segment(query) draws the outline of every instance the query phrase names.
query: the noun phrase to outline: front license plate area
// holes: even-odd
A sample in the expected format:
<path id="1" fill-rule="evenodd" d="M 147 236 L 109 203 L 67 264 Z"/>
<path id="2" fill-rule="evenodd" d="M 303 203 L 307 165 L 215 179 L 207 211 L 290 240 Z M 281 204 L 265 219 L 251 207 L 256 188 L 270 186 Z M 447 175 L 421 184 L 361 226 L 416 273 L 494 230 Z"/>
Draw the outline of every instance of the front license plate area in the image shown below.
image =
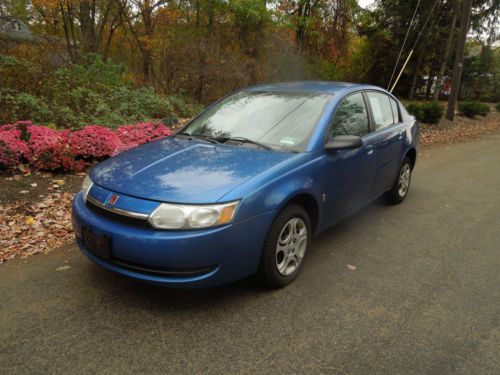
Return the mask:
<path id="1" fill-rule="evenodd" d="M 111 246 L 111 238 L 106 235 L 97 235 L 92 232 L 89 228 L 82 227 L 83 242 L 86 248 L 91 252 L 97 256 L 101 258 L 108 259 L 110 258 Z"/>

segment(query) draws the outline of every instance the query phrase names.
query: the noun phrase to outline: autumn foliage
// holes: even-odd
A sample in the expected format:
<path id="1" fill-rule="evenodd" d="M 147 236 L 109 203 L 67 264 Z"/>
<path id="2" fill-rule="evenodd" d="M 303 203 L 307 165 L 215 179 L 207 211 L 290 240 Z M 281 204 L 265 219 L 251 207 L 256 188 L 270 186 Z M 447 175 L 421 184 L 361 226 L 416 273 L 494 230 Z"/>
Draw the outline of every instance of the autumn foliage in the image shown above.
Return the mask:
<path id="1" fill-rule="evenodd" d="M 111 156 L 116 148 L 118 147 L 121 142 L 119 137 L 111 130 L 102 126 L 90 125 L 81 130 L 75 131 L 68 136 L 67 144 L 73 155 L 85 158 L 93 157 L 96 158 L 102 158 Z"/>
<path id="2" fill-rule="evenodd" d="M 30 151 L 26 143 L 21 140 L 21 131 L 11 126 L 5 125 L 0 128 L 0 165 L 5 167 L 9 167 L 17 165 L 22 158 L 28 158 Z"/>
<path id="3" fill-rule="evenodd" d="M 58 130 L 34 124 L 28 121 L 19 122 L 0 126 L 0 168 L 5 169 L 14 167 L 20 163 L 27 162 L 33 169 L 50 171 L 59 170 L 70 172 L 83 170 L 90 161 L 103 159 L 137 146 L 172 134 L 171 130 L 161 123 L 149 122 L 143 122 L 131 125 L 124 125 L 113 131 L 102 126 L 90 125 L 78 131 Z"/>

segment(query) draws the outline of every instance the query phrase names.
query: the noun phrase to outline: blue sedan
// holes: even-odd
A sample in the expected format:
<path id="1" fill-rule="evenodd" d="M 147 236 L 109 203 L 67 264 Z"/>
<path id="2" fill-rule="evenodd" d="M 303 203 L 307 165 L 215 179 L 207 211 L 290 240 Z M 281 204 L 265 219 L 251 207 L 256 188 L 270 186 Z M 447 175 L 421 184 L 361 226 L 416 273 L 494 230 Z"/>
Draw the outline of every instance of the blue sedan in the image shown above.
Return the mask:
<path id="1" fill-rule="evenodd" d="M 82 252 L 94 262 L 112 271 L 139 280 L 174 287 L 208 287 L 230 282 L 257 273 L 264 282 L 273 287 L 284 287 L 297 277 L 307 257 L 312 238 L 354 211 L 383 195 L 392 204 L 401 203 L 407 195 L 418 149 L 418 124 L 395 97 L 383 89 L 374 86 L 331 82 L 294 82 L 254 86 L 237 91 L 210 106 L 173 137 L 149 143 L 104 161 L 91 169 L 73 203 L 73 223 L 77 243 Z"/>

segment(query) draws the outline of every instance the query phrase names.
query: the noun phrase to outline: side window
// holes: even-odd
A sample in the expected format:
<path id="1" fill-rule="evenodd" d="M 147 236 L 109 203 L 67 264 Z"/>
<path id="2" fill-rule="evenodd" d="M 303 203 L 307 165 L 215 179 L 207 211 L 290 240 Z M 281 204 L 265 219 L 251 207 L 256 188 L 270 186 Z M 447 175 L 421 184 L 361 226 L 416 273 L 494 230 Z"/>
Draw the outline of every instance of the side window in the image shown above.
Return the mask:
<path id="1" fill-rule="evenodd" d="M 376 130 L 386 127 L 394 123 L 393 115 L 393 111 L 391 107 L 390 100 L 389 96 L 382 93 L 374 92 L 367 92 L 367 94 L 371 107 Z"/>
<path id="2" fill-rule="evenodd" d="M 394 99 L 390 98 L 390 101 L 393 114 L 394 123 L 399 123 L 400 121 L 398 107 L 397 103 Z"/>
<path id="3" fill-rule="evenodd" d="M 341 135 L 351 135 L 362 136 L 369 133 L 369 125 L 367 111 L 363 97 L 361 93 L 356 93 L 345 98 L 341 104 L 337 108 L 331 125 L 328 132 L 328 141 L 330 141 L 333 137 Z"/>

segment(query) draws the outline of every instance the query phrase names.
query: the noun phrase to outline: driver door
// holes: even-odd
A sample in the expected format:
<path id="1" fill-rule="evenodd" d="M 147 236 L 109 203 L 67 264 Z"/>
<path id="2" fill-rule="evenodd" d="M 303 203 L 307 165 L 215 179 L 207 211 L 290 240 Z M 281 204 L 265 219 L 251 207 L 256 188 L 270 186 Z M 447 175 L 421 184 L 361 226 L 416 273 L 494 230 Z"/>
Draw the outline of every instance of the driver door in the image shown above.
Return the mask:
<path id="1" fill-rule="evenodd" d="M 360 92 L 348 96 L 338 105 L 328 130 L 326 142 L 330 141 L 333 137 L 341 135 L 353 135 L 362 137 L 363 144 L 360 148 L 348 150 L 339 150 L 327 153 L 327 188 L 325 218 L 327 223 L 333 221 L 342 215 L 366 203 L 370 198 L 375 176 L 376 165 L 373 146 L 369 139 L 370 127 L 368 113 L 364 95 Z"/>

